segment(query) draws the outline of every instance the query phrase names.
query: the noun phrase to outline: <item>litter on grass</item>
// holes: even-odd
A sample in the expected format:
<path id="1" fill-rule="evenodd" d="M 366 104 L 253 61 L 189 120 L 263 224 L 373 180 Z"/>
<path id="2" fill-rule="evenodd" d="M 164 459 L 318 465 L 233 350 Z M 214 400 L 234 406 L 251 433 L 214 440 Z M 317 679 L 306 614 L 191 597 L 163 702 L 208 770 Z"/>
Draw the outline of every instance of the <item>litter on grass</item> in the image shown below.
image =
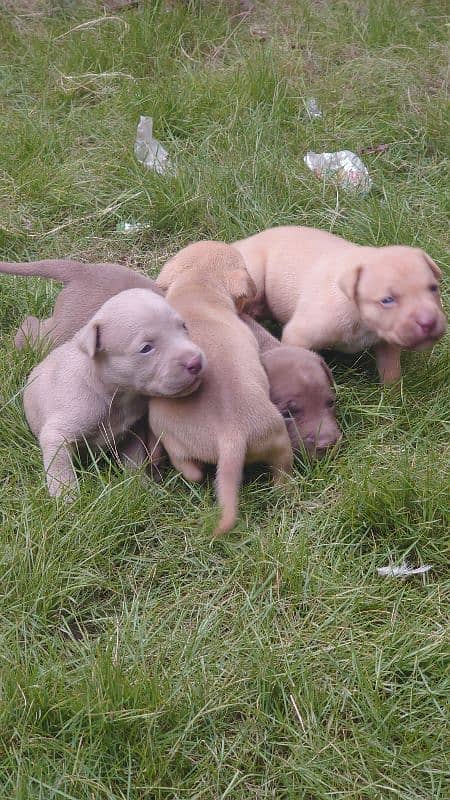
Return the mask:
<path id="1" fill-rule="evenodd" d="M 169 158 L 169 154 L 160 142 L 154 138 L 152 133 L 153 121 L 152 117 L 141 116 L 137 129 L 137 134 L 134 149 L 135 155 L 138 161 L 146 167 L 155 171 L 159 174 L 167 174 L 174 175 L 176 171 Z"/>
<path id="2" fill-rule="evenodd" d="M 432 565 L 426 565 L 416 568 L 411 568 L 405 560 L 398 566 L 391 565 L 384 567 L 377 568 L 377 571 L 380 576 L 395 577 L 408 577 L 414 575 L 426 573 L 432 569 Z"/>
<path id="3" fill-rule="evenodd" d="M 322 112 L 317 102 L 316 98 L 312 97 L 307 99 L 305 103 L 306 111 L 310 120 L 322 118 Z"/>
<path id="4" fill-rule="evenodd" d="M 116 226 L 116 231 L 122 233 L 126 234 L 135 232 L 140 231 L 149 227 L 150 226 L 142 223 L 128 222 L 118 222 Z"/>
<path id="5" fill-rule="evenodd" d="M 345 150 L 332 153 L 316 153 L 309 151 L 304 158 L 304 160 L 309 169 L 319 178 L 326 177 L 334 179 L 342 188 L 356 191 L 365 194 L 369 192 L 372 185 L 372 181 L 370 177 L 367 169 L 359 157 L 351 151 Z"/>

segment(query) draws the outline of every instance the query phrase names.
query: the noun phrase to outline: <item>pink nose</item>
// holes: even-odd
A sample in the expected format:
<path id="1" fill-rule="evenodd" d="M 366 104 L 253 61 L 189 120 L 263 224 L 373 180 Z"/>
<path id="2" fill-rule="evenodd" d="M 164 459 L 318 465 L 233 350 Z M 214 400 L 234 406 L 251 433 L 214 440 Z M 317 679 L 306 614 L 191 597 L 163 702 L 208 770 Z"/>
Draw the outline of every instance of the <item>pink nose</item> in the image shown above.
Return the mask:
<path id="1" fill-rule="evenodd" d="M 198 375 L 202 369 L 203 364 L 201 356 L 197 355 L 188 360 L 185 364 L 187 370 L 193 375 Z"/>
<path id="2" fill-rule="evenodd" d="M 436 325 L 436 318 L 428 314 L 422 314 L 415 320 L 425 334 L 428 334 L 432 332 Z"/>
<path id="3" fill-rule="evenodd" d="M 321 436 L 317 439 L 313 434 L 307 435 L 305 438 L 305 443 L 308 445 L 312 445 L 319 451 L 324 451 L 333 446 L 337 444 L 342 438 L 342 434 L 340 433 L 334 433 L 330 435 L 325 436 Z"/>

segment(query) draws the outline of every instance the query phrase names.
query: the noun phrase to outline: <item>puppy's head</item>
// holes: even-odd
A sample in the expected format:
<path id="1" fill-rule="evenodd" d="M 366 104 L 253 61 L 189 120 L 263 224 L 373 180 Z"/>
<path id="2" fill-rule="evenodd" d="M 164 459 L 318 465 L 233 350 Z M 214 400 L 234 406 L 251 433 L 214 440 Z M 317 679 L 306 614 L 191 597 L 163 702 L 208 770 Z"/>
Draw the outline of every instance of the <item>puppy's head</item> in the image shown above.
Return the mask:
<path id="1" fill-rule="evenodd" d="M 335 396 L 331 371 L 320 356 L 301 347 L 283 345 L 261 354 L 261 360 L 269 379 L 271 399 L 284 417 L 294 451 L 300 449 L 302 444 L 312 456 L 320 457 L 329 448 L 337 444 L 342 436 L 335 415 Z"/>
<path id="2" fill-rule="evenodd" d="M 239 252 L 230 245 L 214 241 L 201 241 L 188 246 L 182 250 L 168 262 L 164 266 L 157 280 L 157 284 L 164 290 L 168 291 L 196 285 L 220 295 L 222 299 L 228 299 L 232 301 L 239 312 L 243 311 L 247 303 L 253 300 L 256 295 L 256 287 L 245 266 L 245 262 Z"/>
<path id="3" fill-rule="evenodd" d="M 190 394 L 199 386 L 206 363 L 205 357 L 200 348 L 191 341 L 184 322 L 163 298 L 146 289 L 132 289 L 121 292 L 106 302 L 92 319 L 76 336 L 77 345 L 93 360 L 98 374 L 106 385 L 136 392 L 149 396 L 179 396 Z"/>
<path id="4" fill-rule="evenodd" d="M 430 257 L 422 250 L 403 246 L 377 248 L 363 248 L 360 262 L 349 267 L 339 280 L 339 287 L 349 299 L 357 305 L 363 322 L 381 339 L 406 349 L 422 350 L 430 347 L 445 334 L 447 324 L 440 298 L 439 290 L 440 270 Z"/>

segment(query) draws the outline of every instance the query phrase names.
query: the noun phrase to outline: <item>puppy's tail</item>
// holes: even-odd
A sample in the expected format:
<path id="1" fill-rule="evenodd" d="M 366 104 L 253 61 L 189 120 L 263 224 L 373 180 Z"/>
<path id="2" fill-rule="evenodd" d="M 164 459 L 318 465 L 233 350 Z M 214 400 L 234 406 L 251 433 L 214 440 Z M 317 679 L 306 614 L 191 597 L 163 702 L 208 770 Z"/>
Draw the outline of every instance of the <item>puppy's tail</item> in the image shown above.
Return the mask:
<path id="1" fill-rule="evenodd" d="M 215 537 L 221 536 L 229 531 L 234 525 L 237 519 L 239 487 L 241 483 L 246 453 L 246 444 L 244 440 L 234 439 L 230 437 L 223 440 L 219 447 L 219 454 L 216 477 L 216 492 L 221 512 L 220 520 L 214 532 Z"/>
<path id="2" fill-rule="evenodd" d="M 27 262 L 6 262 L 0 261 L 0 273 L 11 274 L 21 276 L 33 276 L 46 278 L 61 282 L 65 285 L 69 283 L 73 278 L 81 276 L 87 267 L 83 263 L 68 259 L 50 259 L 41 261 Z"/>

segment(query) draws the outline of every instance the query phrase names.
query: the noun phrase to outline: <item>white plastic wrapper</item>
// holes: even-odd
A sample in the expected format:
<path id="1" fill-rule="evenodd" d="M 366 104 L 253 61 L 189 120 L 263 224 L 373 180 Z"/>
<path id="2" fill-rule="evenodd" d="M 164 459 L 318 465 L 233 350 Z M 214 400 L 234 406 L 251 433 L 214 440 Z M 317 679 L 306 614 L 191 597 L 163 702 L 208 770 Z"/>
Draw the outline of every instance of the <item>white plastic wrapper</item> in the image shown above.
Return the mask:
<path id="1" fill-rule="evenodd" d="M 333 178 L 342 188 L 357 191 L 365 194 L 369 192 L 372 185 L 372 181 L 370 177 L 367 169 L 359 157 L 351 151 L 345 150 L 332 153 L 316 153 L 309 151 L 304 158 L 305 163 L 309 168 L 318 178 L 327 177 Z"/>
<path id="2" fill-rule="evenodd" d="M 317 102 L 316 98 L 312 97 L 307 99 L 305 104 L 307 113 L 310 119 L 317 119 L 322 118 L 322 112 Z"/>
<path id="3" fill-rule="evenodd" d="M 138 161 L 148 168 L 153 170 L 160 174 L 167 174 L 174 175 L 176 171 L 169 158 L 169 155 L 160 142 L 154 138 L 152 133 L 153 121 L 151 117 L 141 116 L 137 130 L 137 135 L 134 147 L 135 155 Z"/>
<path id="4" fill-rule="evenodd" d="M 426 565 L 416 568 L 410 567 L 408 563 L 405 561 L 398 566 L 391 565 L 384 567 L 377 568 L 377 571 L 380 576 L 389 577 L 408 577 L 414 575 L 422 574 L 426 573 L 432 569 L 432 565 Z"/>
<path id="5" fill-rule="evenodd" d="M 116 232 L 127 234 L 131 234 L 145 229 L 150 226 L 142 223 L 128 222 L 118 222 L 116 228 Z"/>

